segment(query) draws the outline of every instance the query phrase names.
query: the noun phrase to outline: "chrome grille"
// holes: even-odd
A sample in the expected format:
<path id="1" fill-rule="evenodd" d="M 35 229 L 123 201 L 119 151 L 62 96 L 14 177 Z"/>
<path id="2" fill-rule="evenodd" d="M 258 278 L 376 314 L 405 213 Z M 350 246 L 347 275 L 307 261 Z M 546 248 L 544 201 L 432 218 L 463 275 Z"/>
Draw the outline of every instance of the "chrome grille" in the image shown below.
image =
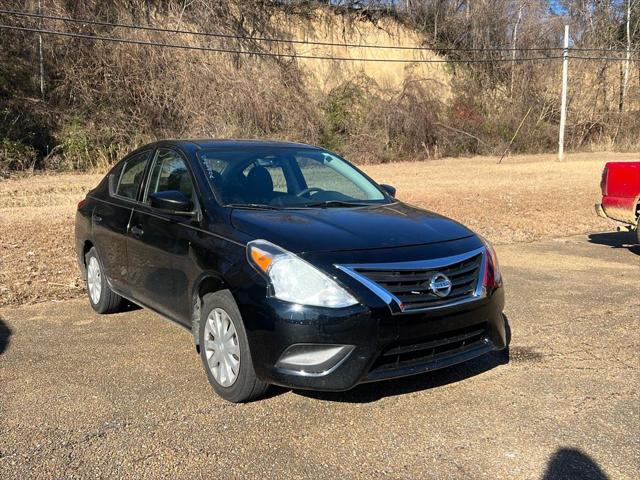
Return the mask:
<path id="1" fill-rule="evenodd" d="M 477 298 L 481 293 L 481 277 L 483 273 L 483 257 L 484 249 L 479 249 L 467 254 L 436 260 L 431 260 L 419 262 L 404 262 L 393 264 L 375 264 L 340 266 L 340 268 L 362 282 L 388 301 L 394 300 L 403 312 L 443 307 L 456 303 L 460 303 Z M 445 297 L 437 296 L 430 286 L 431 278 L 438 273 L 446 275 L 451 282 L 451 292 Z"/>

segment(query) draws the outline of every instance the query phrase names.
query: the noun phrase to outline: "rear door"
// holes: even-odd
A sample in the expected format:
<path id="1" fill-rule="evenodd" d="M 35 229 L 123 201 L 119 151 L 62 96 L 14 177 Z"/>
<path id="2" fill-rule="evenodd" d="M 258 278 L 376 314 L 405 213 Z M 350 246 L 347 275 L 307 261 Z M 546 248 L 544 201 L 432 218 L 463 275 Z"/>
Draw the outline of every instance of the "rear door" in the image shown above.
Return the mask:
<path id="1" fill-rule="evenodd" d="M 105 273 L 112 286 L 123 293 L 127 291 L 127 282 L 126 239 L 129 223 L 133 208 L 137 201 L 148 160 L 151 156 L 152 151 L 148 150 L 133 155 L 123 160 L 118 168 L 114 169 L 109 179 L 109 189 L 108 194 L 98 200 L 92 214 L 92 223 L 93 241 Z"/>
<path id="2" fill-rule="evenodd" d="M 196 242 L 197 231 L 193 227 L 200 226 L 195 212 L 199 208 L 192 175 L 186 158 L 178 151 L 171 148 L 159 148 L 156 154 L 148 174 L 141 204 L 134 209 L 127 238 L 128 278 L 134 297 L 150 307 L 176 320 L 188 320 L 190 308 L 190 284 L 189 279 L 195 276 L 195 264 L 190 255 L 191 242 Z M 148 197 L 153 193 L 168 190 L 178 190 L 194 202 L 194 216 L 178 215 L 152 208 Z"/>

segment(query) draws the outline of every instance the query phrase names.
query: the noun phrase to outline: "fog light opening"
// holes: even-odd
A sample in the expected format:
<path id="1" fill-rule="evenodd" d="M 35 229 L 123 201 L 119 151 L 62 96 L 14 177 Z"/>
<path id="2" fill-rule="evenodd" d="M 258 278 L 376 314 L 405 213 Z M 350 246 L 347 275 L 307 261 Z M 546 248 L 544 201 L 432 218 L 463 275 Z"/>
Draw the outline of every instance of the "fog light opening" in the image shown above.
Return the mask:
<path id="1" fill-rule="evenodd" d="M 307 375 L 316 376 L 325 375 L 331 372 L 341 364 L 355 348 L 353 345 L 306 344 L 295 344 L 288 347 L 282 355 L 276 364 L 277 368 L 286 370 L 299 375 Z"/>

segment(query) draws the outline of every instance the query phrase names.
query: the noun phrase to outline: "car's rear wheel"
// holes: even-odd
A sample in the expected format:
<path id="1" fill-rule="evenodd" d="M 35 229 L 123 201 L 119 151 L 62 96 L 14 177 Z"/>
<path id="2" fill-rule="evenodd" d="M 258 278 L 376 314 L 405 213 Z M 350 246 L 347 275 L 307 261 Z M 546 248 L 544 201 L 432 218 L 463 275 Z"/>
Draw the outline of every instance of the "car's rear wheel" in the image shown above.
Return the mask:
<path id="1" fill-rule="evenodd" d="M 101 262 L 94 247 L 92 247 L 86 255 L 85 259 L 87 271 L 87 291 L 91 306 L 97 312 L 102 314 L 111 313 L 118 311 L 122 302 L 122 297 L 114 293 L 109 286 L 103 271 Z"/>
<path id="2" fill-rule="evenodd" d="M 252 360 L 245 329 L 237 304 L 228 290 L 225 290 L 205 295 L 202 302 L 199 331 L 200 356 L 209 381 L 216 393 L 223 398 L 231 402 L 245 402 L 262 397 L 268 388 L 268 384 L 258 379 L 253 368 Z"/>

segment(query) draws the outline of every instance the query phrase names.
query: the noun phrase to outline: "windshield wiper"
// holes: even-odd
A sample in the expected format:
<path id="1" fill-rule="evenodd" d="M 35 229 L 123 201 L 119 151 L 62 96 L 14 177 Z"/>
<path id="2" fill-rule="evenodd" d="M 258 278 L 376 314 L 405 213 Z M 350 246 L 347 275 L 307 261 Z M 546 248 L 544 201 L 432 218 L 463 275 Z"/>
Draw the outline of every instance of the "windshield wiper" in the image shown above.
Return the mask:
<path id="1" fill-rule="evenodd" d="M 228 207 L 237 208 L 262 209 L 273 210 L 278 210 L 281 208 L 279 207 L 266 204 L 247 203 L 239 204 L 235 203 L 235 204 L 231 203 L 233 204 L 229 204 L 225 205 Z"/>
<path id="2" fill-rule="evenodd" d="M 336 200 L 329 200 L 321 202 L 313 203 L 308 203 L 303 205 L 304 207 L 315 208 L 346 207 L 358 207 L 369 206 L 372 204 L 366 203 L 350 202 L 346 201 Z"/>

